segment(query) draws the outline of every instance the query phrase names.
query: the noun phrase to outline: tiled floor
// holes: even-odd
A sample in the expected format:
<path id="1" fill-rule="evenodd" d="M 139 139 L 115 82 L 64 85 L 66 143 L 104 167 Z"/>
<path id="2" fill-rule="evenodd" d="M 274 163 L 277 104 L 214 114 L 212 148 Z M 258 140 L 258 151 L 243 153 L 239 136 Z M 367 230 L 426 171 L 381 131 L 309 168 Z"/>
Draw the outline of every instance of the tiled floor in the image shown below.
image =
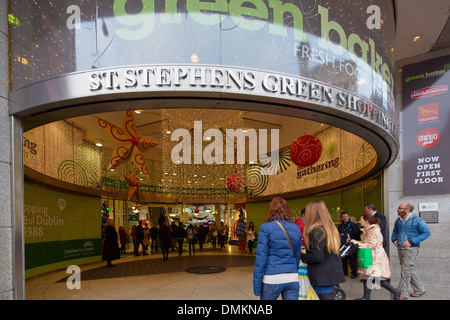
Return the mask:
<path id="1" fill-rule="evenodd" d="M 170 252 L 168 261 L 164 262 L 160 253 L 145 256 L 123 255 L 121 259 L 113 262 L 115 266 L 108 269 L 105 262 L 81 266 L 81 288 L 69 290 L 66 281 L 69 274 L 64 270 L 56 271 L 32 278 L 26 281 L 26 299 L 31 300 L 186 300 L 260 300 L 253 293 L 252 285 L 254 256 L 239 252 L 237 246 L 228 246 L 223 250 L 208 248 L 201 252 L 197 250 L 195 255 L 190 256 L 186 250 L 181 257 L 177 252 Z M 350 279 L 346 277 L 346 282 L 340 285 L 346 293 L 348 301 L 362 296 L 362 285 L 359 279 Z M 450 289 L 446 287 L 435 288 L 427 286 L 427 293 L 419 300 L 450 299 Z M 198 266 L 212 266 L 226 267 L 224 272 L 209 274 L 192 274 L 184 271 L 188 268 Z M 390 300 L 390 294 L 384 289 L 372 291 L 372 300 Z M 399 282 L 392 279 L 394 286 Z M 418 300 L 411 298 L 408 300 Z"/>

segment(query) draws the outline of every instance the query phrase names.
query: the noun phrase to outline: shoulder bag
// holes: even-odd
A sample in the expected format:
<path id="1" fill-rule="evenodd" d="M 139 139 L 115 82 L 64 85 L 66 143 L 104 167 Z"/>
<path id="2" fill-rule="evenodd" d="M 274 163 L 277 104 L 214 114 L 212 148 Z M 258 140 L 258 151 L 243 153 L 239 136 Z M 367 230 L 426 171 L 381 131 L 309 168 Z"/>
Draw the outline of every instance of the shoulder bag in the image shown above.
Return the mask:
<path id="1" fill-rule="evenodd" d="M 294 257 L 295 257 L 294 250 L 292 244 L 288 235 L 284 228 L 279 221 L 275 220 L 274 220 L 280 227 L 284 233 L 288 241 Z"/>

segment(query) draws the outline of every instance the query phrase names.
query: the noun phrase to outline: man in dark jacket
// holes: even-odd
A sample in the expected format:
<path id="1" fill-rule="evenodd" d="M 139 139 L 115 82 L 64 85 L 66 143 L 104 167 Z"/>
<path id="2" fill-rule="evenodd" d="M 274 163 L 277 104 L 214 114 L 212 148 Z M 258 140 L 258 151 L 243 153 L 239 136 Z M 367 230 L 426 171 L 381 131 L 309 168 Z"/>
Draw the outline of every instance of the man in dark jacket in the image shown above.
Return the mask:
<path id="1" fill-rule="evenodd" d="M 173 230 L 172 228 L 173 236 L 176 240 L 178 244 L 179 254 L 180 255 L 182 254 L 182 250 L 184 239 L 186 236 L 186 232 L 182 225 L 181 221 L 180 220 L 178 226 L 174 225 Z"/>
<path id="2" fill-rule="evenodd" d="M 143 245 L 144 233 L 144 229 L 142 226 L 142 221 L 141 219 L 138 223 L 138 225 L 135 230 L 136 240 L 135 255 L 137 256 L 141 255 L 139 253 L 139 249 L 140 245 L 142 245 L 143 251 L 143 255 L 148 255 L 148 253 L 146 253 L 144 243 Z"/>
<path id="3" fill-rule="evenodd" d="M 342 223 L 338 226 L 338 230 L 340 235 L 341 242 L 341 246 L 347 242 L 347 239 L 360 240 L 360 231 L 357 225 L 351 221 L 348 212 L 341 212 L 341 219 Z M 351 274 L 350 278 L 353 279 L 357 277 L 357 253 L 356 251 L 351 254 L 342 258 L 342 264 L 345 277 L 348 275 L 348 271 L 347 262 L 350 264 Z"/>
<path id="4" fill-rule="evenodd" d="M 160 230 L 157 228 L 157 224 L 155 223 L 153 223 L 153 227 L 149 230 L 151 241 L 151 248 L 152 252 L 153 250 L 157 251 L 158 249 L 158 244 L 159 234 Z"/>

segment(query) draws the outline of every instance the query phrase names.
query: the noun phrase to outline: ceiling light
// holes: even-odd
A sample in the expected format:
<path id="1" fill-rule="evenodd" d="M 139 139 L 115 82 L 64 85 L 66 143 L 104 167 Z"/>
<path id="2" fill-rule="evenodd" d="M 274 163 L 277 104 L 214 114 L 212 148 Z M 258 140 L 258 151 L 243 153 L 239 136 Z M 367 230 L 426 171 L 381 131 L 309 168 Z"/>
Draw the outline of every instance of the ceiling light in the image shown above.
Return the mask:
<path id="1" fill-rule="evenodd" d="M 110 169 L 111 172 L 115 172 L 116 170 L 113 168 Z"/>
<path id="2" fill-rule="evenodd" d="M 103 146 L 103 141 L 98 139 L 96 141 L 95 139 L 95 144 L 96 146 L 101 147 Z"/>
<path id="3" fill-rule="evenodd" d="M 422 38 L 420 36 L 416 36 L 413 38 L 413 42 L 416 42 L 420 40 Z"/>
<path id="4" fill-rule="evenodd" d="M 134 112 L 138 114 L 139 114 L 143 111 L 141 110 L 135 110 Z"/>
<path id="5" fill-rule="evenodd" d="M 199 58 L 197 54 L 192 54 L 190 58 L 193 63 L 197 63 L 199 60 Z"/>
<path id="6" fill-rule="evenodd" d="M 171 134 L 171 131 L 169 130 L 166 131 L 167 134 Z"/>

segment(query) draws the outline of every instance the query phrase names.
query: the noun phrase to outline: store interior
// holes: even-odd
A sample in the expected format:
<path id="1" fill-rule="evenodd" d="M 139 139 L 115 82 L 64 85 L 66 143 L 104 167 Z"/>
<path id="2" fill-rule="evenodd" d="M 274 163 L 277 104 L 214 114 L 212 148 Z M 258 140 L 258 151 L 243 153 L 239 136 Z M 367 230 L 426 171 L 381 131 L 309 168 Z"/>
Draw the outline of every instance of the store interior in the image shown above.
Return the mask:
<path id="1" fill-rule="evenodd" d="M 376 151 L 364 139 L 331 125 L 289 116 L 240 110 L 194 109 L 180 109 L 174 108 L 119 111 L 72 118 L 34 128 L 24 133 L 24 164 L 25 182 L 44 186 L 65 192 L 97 197 L 106 208 L 108 217 L 114 219 L 117 231 L 122 225 L 128 233 L 140 220 L 149 227 L 162 221 L 205 226 L 222 222 L 228 227 L 228 238 L 231 244 L 236 244 L 237 236 L 236 228 L 241 208 L 247 222 L 254 221 L 257 230 L 263 222 L 271 199 L 275 196 L 285 197 L 289 202 L 295 218 L 299 217 L 301 209 L 314 198 L 329 198 L 330 213 L 337 224 L 345 203 L 356 206 L 355 212 L 369 194 L 376 194 L 377 201 L 381 202 L 381 180 L 378 172 L 372 172 L 377 159 Z M 316 155 L 303 164 L 300 156 L 291 151 L 303 137 L 313 137 L 319 145 L 312 143 L 303 148 Z M 255 134 L 241 140 L 235 138 L 229 139 L 230 129 Z"/>

